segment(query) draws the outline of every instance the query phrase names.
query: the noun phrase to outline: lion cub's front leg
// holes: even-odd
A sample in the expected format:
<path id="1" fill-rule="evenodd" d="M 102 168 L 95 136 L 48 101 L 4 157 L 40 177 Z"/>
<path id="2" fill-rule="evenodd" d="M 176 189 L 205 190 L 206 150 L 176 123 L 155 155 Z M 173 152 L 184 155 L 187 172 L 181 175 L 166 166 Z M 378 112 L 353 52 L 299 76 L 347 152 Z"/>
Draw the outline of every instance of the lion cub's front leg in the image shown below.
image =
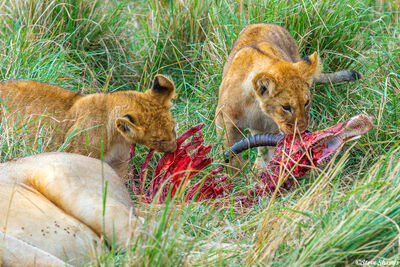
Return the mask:
<path id="1" fill-rule="evenodd" d="M 216 127 L 217 135 L 221 138 L 223 138 L 224 146 L 228 149 L 234 144 L 244 138 L 243 129 L 239 128 L 233 121 L 227 121 L 229 122 L 224 121 L 223 115 L 218 113 L 216 121 Z M 242 169 L 244 165 L 243 157 L 240 153 L 239 155 L 231 155 L 229 159 L 229 163 L 228 170 L 233 175 L 237 175 Z"/>

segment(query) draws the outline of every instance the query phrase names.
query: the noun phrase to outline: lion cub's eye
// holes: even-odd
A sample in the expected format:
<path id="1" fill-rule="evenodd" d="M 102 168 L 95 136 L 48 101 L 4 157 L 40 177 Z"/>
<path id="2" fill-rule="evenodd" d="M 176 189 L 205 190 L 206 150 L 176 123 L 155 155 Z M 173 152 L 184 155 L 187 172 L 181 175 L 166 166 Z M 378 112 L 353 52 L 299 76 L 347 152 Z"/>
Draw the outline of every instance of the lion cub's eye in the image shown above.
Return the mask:
<path id="1" fill-rule="evenodd" d="M 292 112 L 292 110 L 290 106 L 288 105 L 284 105 L 286 106 L 282 106 L 282 109 L 287 112 Z"/>

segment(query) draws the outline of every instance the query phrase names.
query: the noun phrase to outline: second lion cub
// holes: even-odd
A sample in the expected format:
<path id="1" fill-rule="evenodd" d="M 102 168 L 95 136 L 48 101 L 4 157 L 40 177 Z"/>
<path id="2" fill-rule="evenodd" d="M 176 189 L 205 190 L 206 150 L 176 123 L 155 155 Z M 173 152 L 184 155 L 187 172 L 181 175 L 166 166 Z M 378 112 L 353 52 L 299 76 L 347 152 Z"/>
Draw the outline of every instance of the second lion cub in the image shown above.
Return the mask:
<path id="1" fill-rule="evenodd" d="M 243 29 L 235 43 L 224 67 L 223 74 L 223 79 L 219 89 L 219 99 L 216 114 L 217 132 L 221 135 L 224 131 L 224 144 L 228 148 L 238 141 L 243 138 L 243 132 L 245 128 L 249 128 L 253 134 L 282 131 L 287 134 L 293 134 L 296 128 L 302 133 L 307 129 L 309 122 L 309 112 L 311 103 L 310 94 L 310 88 L 313 82 L 332 83 L 356 80 L 360 78 L 360 74 L 354 71 L 343 71 L 327 74 L 320 74 L 320 60 L 316 52 L 302 60 L 299 53 L 298 45 L 288 31 L 280 26 L 269 24 L 254 24 Z M 256 167 L 263 168 L 274 149 L 270 148 L 267 154 L 259 148 L 259 154 L 256 161 Z"/>
<path id="2" fill-rule="evenodd" d="M 44 127 L 51 132 L 51 139 L 46 151 L 54 151 L 62 147 L 64 151 L 76 153 L 101 159 L 102 152 L 105 160 L 122 178 L 126 175 L 129 158 L 130 145 L 134 143 L 141 144 L 161 152 L 173 152 L 176 148 L 176 137 L 174 120 L 169 109 L 175 89 L 174 83 L 163 75 L 155 75 L 153 87 L 145 92 L 129 91 L 119 91 L 111 93 L 100 93 L 85 95 L 58 87 L 50 84 L 27 80 L 14 80 L 0 82 L 0 99 L 8 112 L 1 111 L 2 116 L 12 127 L 16 124 L 28 127 L 35 134 Z"/>

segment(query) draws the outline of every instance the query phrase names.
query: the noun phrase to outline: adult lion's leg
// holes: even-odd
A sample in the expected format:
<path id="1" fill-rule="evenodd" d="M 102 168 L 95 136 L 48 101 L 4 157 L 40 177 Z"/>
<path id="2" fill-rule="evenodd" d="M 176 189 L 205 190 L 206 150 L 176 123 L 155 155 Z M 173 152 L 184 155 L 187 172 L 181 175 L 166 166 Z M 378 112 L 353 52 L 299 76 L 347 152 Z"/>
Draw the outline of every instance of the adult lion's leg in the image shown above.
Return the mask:
<path id="1" fill-rule="evenodd" d="M 9 172 L 10 176 L 4 175 L 3 168 L 3 164 L 0 168 L 0 242 L 0 250 L 2 263 L 7 266 L 33 266 L 35 262 L 39 266 L 51 266 L 58 265 L 62 266 L 66 264 L 56 264 L 54 263 L 65 261 L 74 265 L 82 265 L 89 260 L 89 255 L 96 255 L 101 249 L 101 239 L 90 228 L 63 211 L 34 188 L 25 184 L 20 183 L 13 178 L 16 173 Z"/>
<path id="2" fill-rule="evenodd" d="M 114 238 L 118 246 L 126 246 L 137 227 L 141 225 L 141 219 L 135 214 L 135 210 L 131 206 L 131 201 L 128 192 L 123 183 L 112 169 L 107 165 L 98 160 L 80 155 L 65 153 L 48 153 L 20 159 L 0 167 L 5 174 L 14 172 L 13 177 L 17 177 L 17 183 L 33 188 L 45 198 L 58 207 L 66 214 L 81 222 L 92 230 L 99 236 L 104 235 L 110 242 Z"/>
<path id="3" fill-rule="evenodd" d="M 123 182 L 109 165 L 98 160 L 88 157 L 75 154 L 61 153 L 48 153 L 25 159 L 27 160 L 32 158 L 32 162 L 27 162 L 28 170 L 32 170 L 32 165 L 39 166 L 34 170 L 40 173 L 46 172 L 39 179 L 34 176 L 26 177 L 24 182 L 32 185 L 47 198 L 67 213 L 86 224 L 99 235 L 104 234 L 107 239 L 112 241 L 113 235 L 118 245 L 126 246 L 130 239 L 132 232 L 137 227 L 141 225 L 142 219 L 137 216 L 131 202 L 129 194 Z"/>
<path id="4" fill-rule="evenodd" d="M 40 266 L 44 267 L 61 266 L 72 266 L 65 262 L 60 259 L 37 247 L 31 245 L 13 236 L 2 234 L 4 233 L 0 232 L 0 238 L 1 244 L 0 246 L 2 253 L 0 257 L 0 266 Z"/>

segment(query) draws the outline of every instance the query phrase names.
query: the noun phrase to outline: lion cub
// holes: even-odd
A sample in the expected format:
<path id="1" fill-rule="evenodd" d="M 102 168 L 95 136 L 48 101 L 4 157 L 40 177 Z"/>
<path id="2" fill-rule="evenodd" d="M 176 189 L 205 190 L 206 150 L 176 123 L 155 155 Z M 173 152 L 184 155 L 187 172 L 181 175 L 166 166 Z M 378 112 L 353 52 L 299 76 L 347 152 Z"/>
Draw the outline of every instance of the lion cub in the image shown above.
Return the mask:
<path id="1" fill-rule="evenodd" d="M 11 124 L 26 125 L 36 133 L 44 126 L 51 131 L 51 143 L 45 150 L 52 151 L 63 149 L 64 151 L 86 155 L 96 158 L 101 158 L 102 153 L 105 161 L 122 177 L 126 176 L 130 145 L 134 143 L 141 144 L 161 152 L 173 152 L 176 148 L 176 135 L 172 115 L 169 109 L 170 101 L 174 94 L 175 87 L 172 81 L 161 75 L 156 75 L 151 89 L 145 92 L 131 91 L 121 91 L 110 93 L 100 93 L 84 95 L 49 84 L 28 80 L 14 80 L 0 82 L 0 99 L 7 108 L 7 112 L 1 111 L 8 123 L 11 119 Z"/>
<path id="2" fill-rule="evenodd" d="M 287 134 L 292 134 L 296 131 L 303 132 L 307 129 L 309 122 L 309 112 L 311 103 L 310 88 L 313 82 L 332 83 L 356 80 L 360 78 L 360 74 L 354 71 L 343 71 L 327 74 L 320 74 L 320 60 L 316 52 L 302 60 L 299 54 L 298 47 L 295 41 L 288 31 L 278 25 L 264 24 L 253 24 L 243 29 L 235 43 L 224 67 L 223 74 L 223 79 L 219 89 L 219 99 L 216 114 L 216 123 L 218 135 L 224 134 L 224 144 L 228 148 L 238 141 L 243 138 L 243 132 L 245 128 L 249 128 L 252 134 L 281 131 Z M 264 168 L 274 149 L 270 147 L 267 152 L 259 149 L 255 167 Z"/>

